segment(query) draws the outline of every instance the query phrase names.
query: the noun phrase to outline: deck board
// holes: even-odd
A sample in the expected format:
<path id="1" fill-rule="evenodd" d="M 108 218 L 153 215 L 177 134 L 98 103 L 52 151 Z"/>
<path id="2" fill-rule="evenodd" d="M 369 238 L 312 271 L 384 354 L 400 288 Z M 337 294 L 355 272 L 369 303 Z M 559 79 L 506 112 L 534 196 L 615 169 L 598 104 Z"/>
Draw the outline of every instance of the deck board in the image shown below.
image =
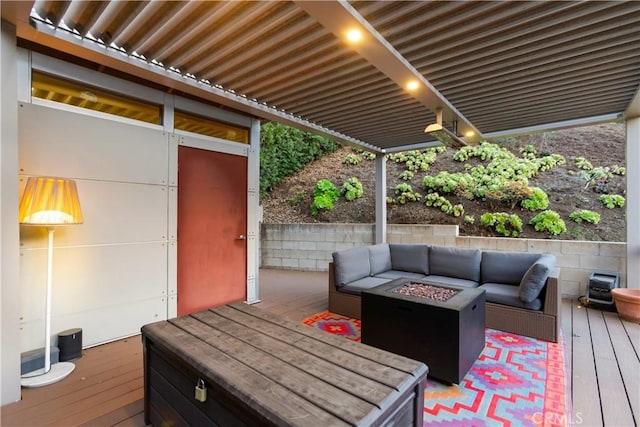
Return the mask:
<path id="1" fill-rule="evenodd" d="M 640 420 L 639 414 L 640 404 L 640 360 L 634 350 L 632 341 L 627 333 L 621 320 L 615 313 L 606 312 L 604 317 L 615 355 L 617 365 L 623 381 L 623 385 L 632 415 L 636 423 Z"/>
<path id="2" fill-rule="evenodd" d="M 600 406 L 600 396 L 597 379 L 591 337 L 591 332 L 586 308 L 580 308 L 574 305 L 572 309 L 572 316 L 573 332 L 571 337 L 572 341 L 572 393 L 573 411 L 575 416 L 585 420 L 586 425 L 593 426 L 603 426 L 602 414 Z"/>
<path id="3" fill-rule="evenodd" d="M 573 407 L 567 417 L 577 425 L 588 426 L 637 426 L 640 421 L 640 325 L 619 319 L 617 314 L 579 306 L 575 300 L 564 299 L 562 305 L 562 324 L 568 386 Z M 85 350 L 82 358 L 76 361 L 76 370 L 64 381 L 40 389 L 22 390 L 23 400 L 3 407 L 1 411 L 1 426 L 8 426 L 73 425 L 133 427 L 144 426 L 142 391 L 143 382 L 142 361 L 142 345 L 139 335 Z M 259 307 L 274 314 L 296 322 L 327 309 L 327 273 L 264 269 L 260 273 L 260 298 Z M 616 380 L 605 379 L 612 375 Z"/>
<path id="4" fill-rule="evenodd" d="M 622 403 L 628 402 L 627 395 L 611 341 L 604 318 L 603 313 L 595 310 L 589 310 L 589 322 L 591 329 L 591 333 L 598 383 L 601 399 L 602 417 L 605 426 L 633 426 L 634 422 L 630 407 Z M 606 395 L 602 395 L 604 390 L 606 390 Z"/>

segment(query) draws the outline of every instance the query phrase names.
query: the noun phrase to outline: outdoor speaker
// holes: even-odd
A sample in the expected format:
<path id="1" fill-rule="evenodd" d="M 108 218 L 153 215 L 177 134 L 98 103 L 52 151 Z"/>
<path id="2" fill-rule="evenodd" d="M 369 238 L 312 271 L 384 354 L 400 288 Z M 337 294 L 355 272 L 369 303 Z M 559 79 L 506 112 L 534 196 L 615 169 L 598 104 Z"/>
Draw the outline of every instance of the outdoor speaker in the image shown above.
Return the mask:
<path id="1" fill-rule="evenodd" d="M 59 333 L 58 335 L 59 361 L 62 362 L 73 360 L 82 357 L 82 328 L 74 328 Z"/>

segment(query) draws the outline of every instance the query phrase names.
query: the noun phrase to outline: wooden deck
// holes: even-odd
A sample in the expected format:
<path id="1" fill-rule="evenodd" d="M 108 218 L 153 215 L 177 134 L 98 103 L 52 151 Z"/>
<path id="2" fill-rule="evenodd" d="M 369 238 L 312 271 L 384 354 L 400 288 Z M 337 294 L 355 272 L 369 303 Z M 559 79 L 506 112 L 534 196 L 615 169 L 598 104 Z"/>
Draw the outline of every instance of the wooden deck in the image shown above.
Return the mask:
<path id="1" fill-rule="evenodd" d="M 575 301 L 565 300 L 563 304 L 563 334 L 565 342 L 565 355 L 572 406 L 567 419 L 575 425 L 625 427 L 638 426 L 640 419 L 640 325 L 620 320 L 615 313 L 579 307 Z M 24 389 L 22 401 L 1 408 L 1 426 L 73 426 L 77 425 L 96 426 L 143 426 L 143 406 L 142 347 L 140 337 L 136 336 L 85 350 L 82 358 L 76 361 L 76 370 L 62 382 L 38 389 Z M 282 270 L 261 270 L 259 307 L 294 321 L 298 321 L 327 308 L 327 273 L 286 271 Z"/>

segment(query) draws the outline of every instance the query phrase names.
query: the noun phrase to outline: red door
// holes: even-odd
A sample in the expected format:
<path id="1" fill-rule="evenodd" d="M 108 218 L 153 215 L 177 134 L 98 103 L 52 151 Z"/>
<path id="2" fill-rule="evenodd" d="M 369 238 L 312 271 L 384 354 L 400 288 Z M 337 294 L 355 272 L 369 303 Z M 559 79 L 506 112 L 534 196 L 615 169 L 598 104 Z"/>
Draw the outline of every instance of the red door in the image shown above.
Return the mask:
<path id="1" fill-rule="evenodd" d="M 177 270 L 178 316 L 231 302 L 246 300 L 246 271 L 247 253 L 246 249 L 247 185 L 247 158 L 228 154 L 180 146 L 178 153 L 178 266 Z"/>

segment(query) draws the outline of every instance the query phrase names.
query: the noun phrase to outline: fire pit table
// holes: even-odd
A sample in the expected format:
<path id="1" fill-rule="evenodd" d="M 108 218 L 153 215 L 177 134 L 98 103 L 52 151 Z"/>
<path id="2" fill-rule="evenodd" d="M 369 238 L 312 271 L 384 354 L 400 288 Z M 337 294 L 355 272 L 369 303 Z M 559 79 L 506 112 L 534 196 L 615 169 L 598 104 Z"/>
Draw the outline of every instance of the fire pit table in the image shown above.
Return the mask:
<path id="1" fill-rule="evenodd" d="M 429 376 L 447 383 L 459 383 L 482 351 L 485 344 L 485 293 L 484 289 L 437 285 L 414 279 L 401 278 L 362 292 L 361 342 L 370 345 L 426 363 L 429 368 Z"/>

